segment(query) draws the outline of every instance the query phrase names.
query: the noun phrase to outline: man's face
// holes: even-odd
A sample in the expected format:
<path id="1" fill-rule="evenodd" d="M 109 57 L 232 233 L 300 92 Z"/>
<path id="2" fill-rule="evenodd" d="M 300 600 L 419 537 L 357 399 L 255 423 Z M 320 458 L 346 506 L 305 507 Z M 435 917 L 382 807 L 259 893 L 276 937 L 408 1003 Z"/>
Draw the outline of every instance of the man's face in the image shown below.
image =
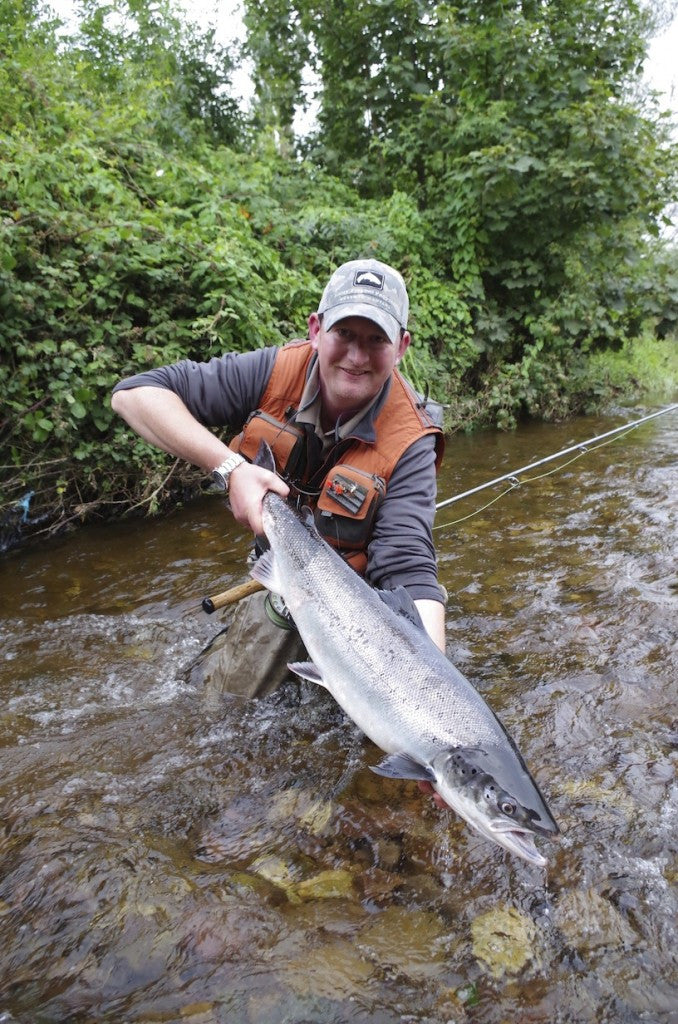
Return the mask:
<path id="1" fill-rule="evenodd" d="M 373 399 L 379 392 L 410 343 L 410 335 L 406 331 L 398 343 L 392 344 L 382 329 L 371 320 L 361 317 L 350 317 L 340 320 L 328 332 L 324 329 L 316 312 L 309 317 L 309 336 L 312 346 L 318 353 L 321 394 L 324 410 L 332 423 L 340 416 L 345 419 Z"/>

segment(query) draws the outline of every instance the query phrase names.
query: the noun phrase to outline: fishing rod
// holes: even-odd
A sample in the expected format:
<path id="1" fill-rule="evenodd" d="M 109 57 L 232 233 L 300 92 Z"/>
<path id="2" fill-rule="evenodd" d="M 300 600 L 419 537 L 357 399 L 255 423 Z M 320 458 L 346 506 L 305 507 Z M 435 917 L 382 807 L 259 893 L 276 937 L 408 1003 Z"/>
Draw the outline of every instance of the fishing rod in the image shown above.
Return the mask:
<path id="1" fill-rule="evenodd" d="M 235 586 L 219 594 L 203 598 L 201 605 L 202 609 L 208 614 L 212 614 L 217 609 L 229 606 L 236 603 L 245 597 L 264 589 L 264 585 L 253 579 Z"/>
<path id="2" fill-rule="evenodd" d="M 586 440 L 517 469 L 440 502 L 436 504 L 436 511 L 462 499 L 505 481 L 510 481 L 515 487 L 520 484 L 519 475 L 570 454 L 577 451 L 583 454 L 588 450 L 589 446 L 619 433 L 633 429 L 644 423 L 678 409 L 678 402 L 666 408 Z"/>
<path id="3" fill-rule="evenodd" d="M 510 481 L 513 487 L 520 485 L 519 475 L 575 452 L 583 455 L 589 450 L 589 446 L 626 431 L 634 429 L 643 423 L 678 409 L 678 402 L 666 408 L 586 440 L 541 459 L 442 501 L 436 504 L 436 511 L 462 499 L 505 481 Z M 205 597 L 202 602 L 202 609 L 210 615 L 217 609 L 231 605 L 248 595 L 265 588 L 254 579 L 212 597 Z"/>

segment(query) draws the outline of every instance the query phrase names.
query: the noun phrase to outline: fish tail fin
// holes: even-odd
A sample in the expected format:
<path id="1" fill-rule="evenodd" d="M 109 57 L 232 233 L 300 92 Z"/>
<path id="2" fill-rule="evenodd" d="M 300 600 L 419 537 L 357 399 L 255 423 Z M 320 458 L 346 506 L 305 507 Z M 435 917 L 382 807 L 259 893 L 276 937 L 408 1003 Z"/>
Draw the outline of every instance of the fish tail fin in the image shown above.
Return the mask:
<path id="1" fill-rule="evenodd" d="M 271 447 L 265 440 L 261 440 L 256 456 L 253 461 L 253 464 L 260 467 L 275 473 L 276 469 L 275 461 Z"/>

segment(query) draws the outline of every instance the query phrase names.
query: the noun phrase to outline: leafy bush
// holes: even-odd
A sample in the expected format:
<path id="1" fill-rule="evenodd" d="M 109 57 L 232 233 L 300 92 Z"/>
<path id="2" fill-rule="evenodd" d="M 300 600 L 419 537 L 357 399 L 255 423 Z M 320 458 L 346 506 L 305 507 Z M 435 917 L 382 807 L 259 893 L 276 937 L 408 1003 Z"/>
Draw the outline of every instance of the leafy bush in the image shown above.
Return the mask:
<path id="1" fill-rule="evenodd" d="M 652 234 L 674 171 L 663 138 L 621 97 L 602 96 L 593 76 L 571 61 L 558 80 L 555 67 L 531 69 L 524 50 L 511 78 L 489 74 L 480 89 L 480 70 L 493 46 L 491 19 L 478 24 L 473 5 L 439 12 L 442 22 L 410 17 L 417 4 L 403 2 L 411 34 L 438 26 L 446 79 L 390 52 L 379 117 L 379 130 L 346 137 L 356 91 L 332 125 L 328 107 L 324 119 L 333 146 L 303 160 L 290 157 L 274 124 L 258 112 L 258 135 L 228 91 L 231 56 L 211 50 L 211 36 L 176 19 L 168 2 L 86 0 L 82 33 L 65 41 L 32 0 L 0 0 L 0 446 L 0 524 L 8 544 L 26 530 L 23 500 L 32 491 L 30 518 L 50 531 L 73 521 L 140 508 L 155 510 L 200 486 L 200 474 L 135 439 L 110 410 L 109 393 L 117 379 L 154 365 L 274 344 L 305 333 L 307 319 L 335 265 L 360 255 L 374 255 L 401 268 L 409 285 L 413 342 L 403 365 L 416 387 L 447 403 L 449 430 L 490 423 L 509 429 L 523 415 L 555 418 L 590 406 L 631 382 L 647 383 L 643 367 L 664 366 L 652 335 L 671 336 L 678 312 L 677 255 Z M 473 90 L 453 79 L 450 69 L 463 52 L 476 81 Z M 292 74 L 272 111 L 289 117 Z M 636 37 L 624 52 L 628 58 L 638 51 Z M 365 7 L 352 12 L 364 29 Z M 253 5 L 251 20 L 269 10 Z"/>

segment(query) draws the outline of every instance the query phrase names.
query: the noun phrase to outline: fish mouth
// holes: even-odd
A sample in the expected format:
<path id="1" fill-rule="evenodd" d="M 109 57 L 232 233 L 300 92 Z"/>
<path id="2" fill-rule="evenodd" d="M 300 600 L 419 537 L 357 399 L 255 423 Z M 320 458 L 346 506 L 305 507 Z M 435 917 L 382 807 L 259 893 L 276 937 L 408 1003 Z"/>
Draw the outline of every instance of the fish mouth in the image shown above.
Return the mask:
<path id="1" fill-rule="evenodd" d="M 488 837 L 511 853 L 538 867 L 547 867 L 548 861 L 538 850 L 534 841 L 534 835 L 532 831 L 511 826 L 503 821 L 493 821 L 485 832 Z"/>

